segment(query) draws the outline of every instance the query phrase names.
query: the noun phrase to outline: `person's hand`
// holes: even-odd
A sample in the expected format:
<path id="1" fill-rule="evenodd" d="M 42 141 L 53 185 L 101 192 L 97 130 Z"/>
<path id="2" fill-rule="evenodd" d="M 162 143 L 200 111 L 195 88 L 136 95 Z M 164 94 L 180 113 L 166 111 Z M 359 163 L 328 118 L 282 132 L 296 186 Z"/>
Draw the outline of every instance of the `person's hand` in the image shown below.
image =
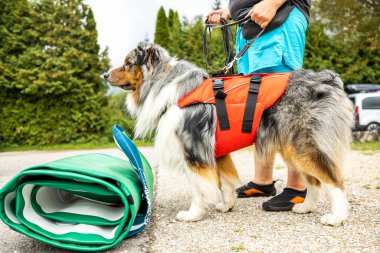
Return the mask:
<path id="1" fill-rule="evenodd" d="M 252 9 L 248 12 L 247 16 L 251 16 L 252 21 L 253 21 L 258 24 L 261 28 L 265 28 L 271 21 L 274 17 L 278 9 L 286 0 L 264 0 L 254 5 Z"/>
<path id="2" fill-rule="evenodd" d="M 220 19 L 222 18 L 226 20 L 226 21 L 230 19 L 231 18 L 229 9 L 227 8 L 223 8 L 225 9 L 221 9 L 213 11 L 206 16 L 208 23 L 213 24 L 220 24 Z"/>

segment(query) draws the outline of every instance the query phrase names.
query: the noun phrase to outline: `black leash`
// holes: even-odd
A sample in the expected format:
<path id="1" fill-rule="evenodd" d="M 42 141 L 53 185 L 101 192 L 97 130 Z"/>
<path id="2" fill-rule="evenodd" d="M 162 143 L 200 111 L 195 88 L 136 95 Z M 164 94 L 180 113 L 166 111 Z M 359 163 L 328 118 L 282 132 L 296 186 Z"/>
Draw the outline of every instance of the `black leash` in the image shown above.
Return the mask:
<path id="1" fill-rule="evenodd" d="M 225 20 L 221 18 L 221 24 L 208 24 L 206 19 L 205 28 L 203 34 L 203 51 L 205 58 L 207 68 L 216 73 L 227 74 L 233 74 L 233 66 L 236 61 L 239 61 L 244 54 L 248 49 L 265 30 L 265 28 L 260 31 L 255 38 L 254 38 L 248 43 L 233 57 L 233 48 L 234 42 L 232 33 L 230 27 L 236 25 L 243 25 L 250 20 L 250 16 L 249 16 L 237 21 L 229 23 Z M 211 29 L 215 28 L 220 28 L 222 31 L 223 44 L 225 56 L 226 56 L 225 65 L 221 70 L 217 70 L 213 69 L 209 63 L 209 56 L 211 52 Z M 209 42 L 208 44 L 207 37 L 207 32 L 209 35 Z"/>
<path id="2" fill-rule="evenodd" d="M 225 74 L 228 71 L 232 68 L 235 62 L 240 60 L 241 58 L 248 49 L 256 40 L 265 30 L 265 28 L 259 32 L 255 38 L 254 38 L 241 49 L 235 56 L 232 61 L 229 62 L 221 71 L 221 72 Z"/>
<path id="3" fill-rule="evenodd" d="M 221 25 L 218 25 L 208 24 L 206 20 L 205 28 L 203 34 L 203 52 L 205 59 L 207 69 L 209 69 L 213 72 L 216 73 L 220 73 L 220 70 L 215 69 L 211 66 L 210 62 L 212 34 L 211 30 L 215 28 L 221 28 L 223 48 L 225 57 L 225 59 L 224 64 L 227 65 L 233 58 L 234 38 L 231 29 L 230 30 L 231 25 L 227 23 L 227 21 L 223 19 L 221 19 Z M 233 69 L 231 69 L 231 72 L 233 72 Z"/>

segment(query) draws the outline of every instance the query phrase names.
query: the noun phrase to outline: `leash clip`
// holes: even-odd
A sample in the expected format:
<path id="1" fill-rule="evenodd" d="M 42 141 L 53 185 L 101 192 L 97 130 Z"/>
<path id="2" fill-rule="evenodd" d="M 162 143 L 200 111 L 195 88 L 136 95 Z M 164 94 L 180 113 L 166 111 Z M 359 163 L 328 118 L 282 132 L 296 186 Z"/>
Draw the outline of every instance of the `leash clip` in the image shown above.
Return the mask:
<path id="1" fill-rule="evenodd" d="M 241 57 L 241 56 L 236 55 L 234 58 L 235 63 L 236 62 L 240 61 Z"/>
<path id="2" fill-rule="evenodd" d="M 222 74 L 223 72 L 224 74 L 232 68 L 235 62 L 238 62 L 241 58 L 241 56 L 237 55 L 236 54 L 232 61 L 227 64 L 222 70 Z"/>
<path id="3" fill-rule="evenodd" d="M 240 56 L 239 58 L 235 57 L 232 61 L 227 64 L 222 70 L 222 74 L 223 72 L 224 74 L 232 68 L 234 64 L 237 60 L 240 60 Z"/>

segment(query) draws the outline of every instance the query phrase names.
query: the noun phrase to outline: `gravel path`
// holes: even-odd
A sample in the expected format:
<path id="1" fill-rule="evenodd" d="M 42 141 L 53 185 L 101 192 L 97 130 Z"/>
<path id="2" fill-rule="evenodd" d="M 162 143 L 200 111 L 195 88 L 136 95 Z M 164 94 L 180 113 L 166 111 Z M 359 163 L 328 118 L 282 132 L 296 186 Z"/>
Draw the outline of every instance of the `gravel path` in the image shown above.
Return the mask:
<path id="1" fill-rule="evenodd" d="M 210 212 L 204 220 L 193 223 L 179 222 L 175 220 L 176 213 L 189 207 L 190 199 L 186 178 L 171 171 L 154 169 L 156 178 L 153 220 L 146 230 L 135 237 L 125 241 L 108 252 L 380 252 L 380 152 L 354 152 L 350 153 L 344 173 L 346 181 L 346 189 L 350 205 L 350 217 L 341 227 L 332 227 L 320 225 L 319 218 L 330 209 L 323 189 L 316 213 L 302 215 L 289 212 L 271 213 L 262 211 L 260 204 L 268 198 L 240 199 L 232 212 L 226 213 Z M 12 152 L 0 153 L 0 188 L 18 172 L 30 166 L 64 157 L 85 153 L 104 153 L 119 157 L 123 157 L 120 151 L 112 148 L 102 150 L 94 150 L 51 152 Z M 4 224 L 0 222 L 0 252 L 66 252 L 30 239 L 11 230 Z M 246 149 L 233 153 L 233 158 L 239 170 L 240 177 L 244 183 L 253 176 L 253 159 L 250 150 Z M 287 170 L 282 160 L 276 157 L 274 177 L 280 181 L 275 185 L 279 192 L 285 186 Z M 155 168 L 155 158 L 152 147 L 140 149 Z"/>

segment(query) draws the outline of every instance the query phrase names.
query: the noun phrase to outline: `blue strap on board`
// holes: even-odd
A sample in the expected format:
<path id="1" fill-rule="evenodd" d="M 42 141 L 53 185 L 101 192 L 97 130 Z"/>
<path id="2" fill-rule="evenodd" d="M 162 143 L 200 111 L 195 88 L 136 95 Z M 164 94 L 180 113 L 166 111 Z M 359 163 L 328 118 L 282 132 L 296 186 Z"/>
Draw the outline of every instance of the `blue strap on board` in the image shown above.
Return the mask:
<path id="1" fill-rule="evenodd" d="M 137 215 L 134 223 L 129 233 L 128 232 L 128 237 L 132 236 L 136 234 L 145 228 L 145 227 L 149 222 L 151 214 L 151 199 L 149 189 L 145 177 L 144 172 L 143 165 L 140 153 L 135 145 L 129 138 L 126 134 L 123 128 L 118 125 L 114 125 L 113 130 L 113 135 L 115 142 L 119 148 L 127 157 L 132 164 L 139 176 L 143 187 L 146 202 L 147 206 L 146 205 L 146 210 L 141 210 L 144 212 L 139 211 Z"/>

